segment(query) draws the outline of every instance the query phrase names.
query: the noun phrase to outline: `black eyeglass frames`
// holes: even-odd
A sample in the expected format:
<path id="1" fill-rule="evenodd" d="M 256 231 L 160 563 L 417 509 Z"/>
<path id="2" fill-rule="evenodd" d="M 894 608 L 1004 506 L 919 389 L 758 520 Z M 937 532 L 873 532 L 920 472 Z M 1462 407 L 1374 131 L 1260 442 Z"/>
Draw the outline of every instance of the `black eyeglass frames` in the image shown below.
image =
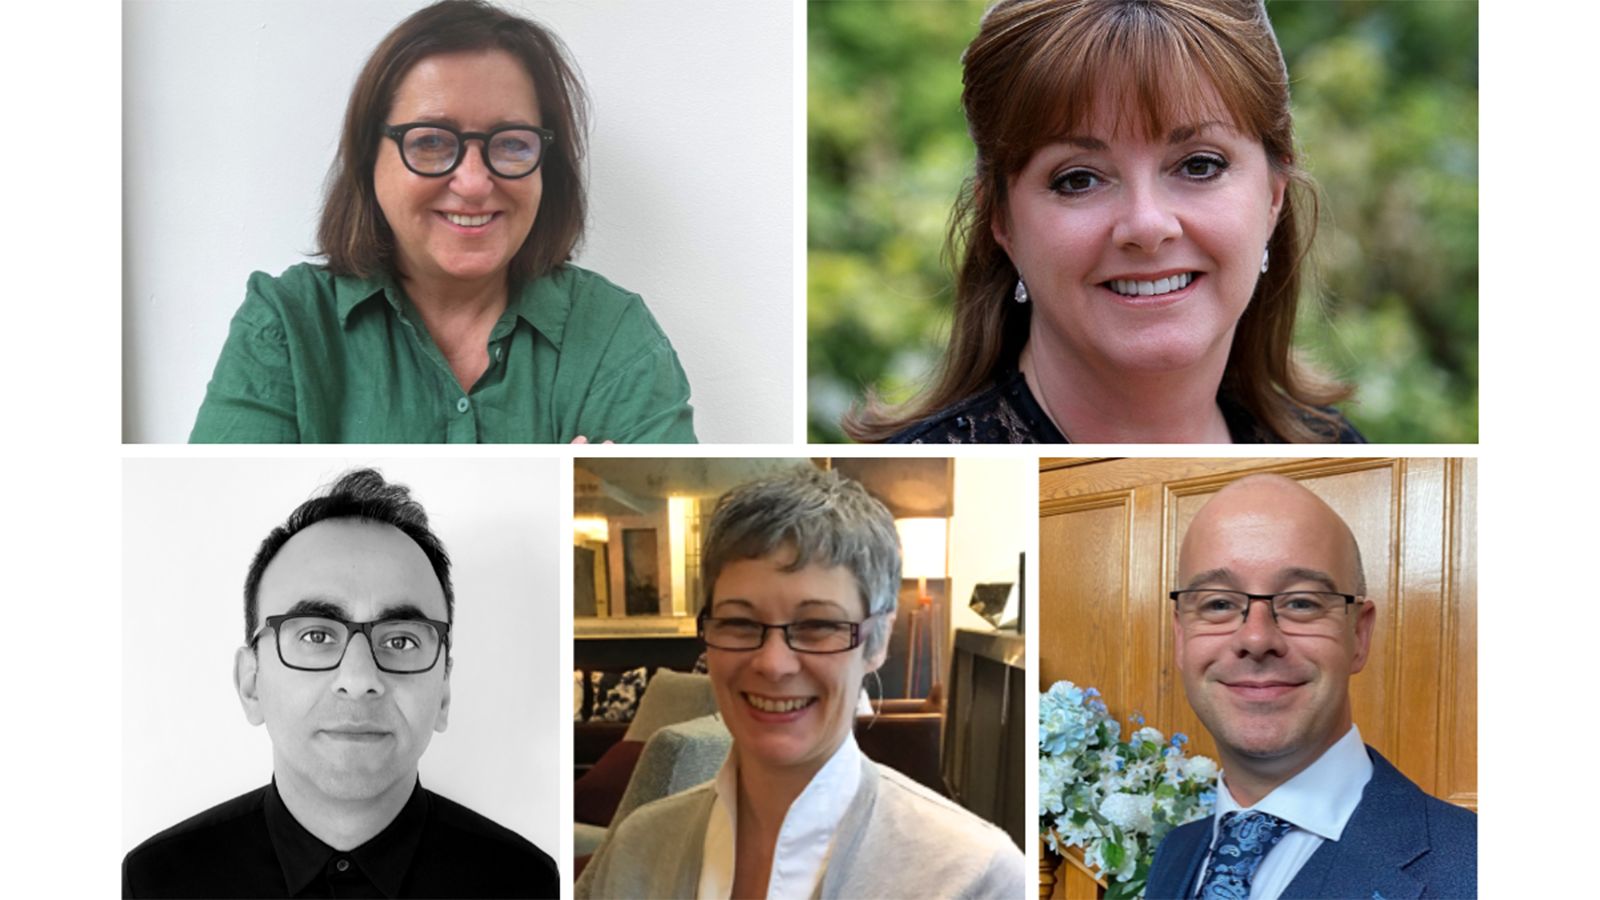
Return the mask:
<path id="1" fill-rule="evenodd" d="M 442 177 L 454 171 L 465 157 L 466 142 L 474 140 L 480 141 L 482 156 L 489 171 L 498 177 L 516 179 L 531 175 L 541 164 L 547 146 L 554 141 L 555 131 L 546 128 L 518 125 L 499 127 L 487 132 L 463 132 L 444 124 L 428 122 L 414 122 L 397 125 L 384 125 L 383 134 L 396 142 L 403 162 L 415 174 L 426 177 Z"/>

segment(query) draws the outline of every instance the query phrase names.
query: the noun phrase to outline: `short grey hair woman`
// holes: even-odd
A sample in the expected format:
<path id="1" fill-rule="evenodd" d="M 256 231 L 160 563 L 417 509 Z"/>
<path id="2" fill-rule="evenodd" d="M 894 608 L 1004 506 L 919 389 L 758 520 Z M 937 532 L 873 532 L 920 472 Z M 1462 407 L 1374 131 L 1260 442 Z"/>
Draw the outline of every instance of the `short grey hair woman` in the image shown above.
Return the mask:
<path id="1" fill-rule="evenodd" d="M 734 740 L 727 760 L 714 781 L 646 805 L 616 824 L 575 886 L 577 897 L 1018 897 L 1029 883 L 1024 856 L 1003 832 L 894 770 L 866 759 L 855 742 L 853 726 L 864 679 L 884 663 L 900 586 L 901 554 L 892 515 L 858 483 L 835 473 L 808 468 L 739 486 L 720 499 L 703 543 L 702 570 L 708 598 L 698 622 L 720 714 Z"/>

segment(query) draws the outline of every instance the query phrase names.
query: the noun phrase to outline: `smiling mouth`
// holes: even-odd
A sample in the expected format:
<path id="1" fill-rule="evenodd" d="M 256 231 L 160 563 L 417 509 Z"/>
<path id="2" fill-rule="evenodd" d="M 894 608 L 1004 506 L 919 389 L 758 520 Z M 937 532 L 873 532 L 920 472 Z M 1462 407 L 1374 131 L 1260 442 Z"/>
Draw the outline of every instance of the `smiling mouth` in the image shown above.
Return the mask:
<path id="1" fill-rule="evenodd" d="M 817 701 L 816 697 L 804 698 L 771 698 L 743 692 L 743 697 L 751 706 L 760 711 L 768 713 L 778 714 L 794 712 L 808 707 Z"/>
<path id="2" fill-rule="evenodd" d="M 1176 275 L 1148 281 L 1125 279 L 1116 279 L 1104 282 L 1102 286 L 1122 296 L 1129 297 L 1139 297 L 1158 296 L 1182 290 L 1187 287 L 1200 277 L 1202 273 L 1196 272 L 1187 272 Z"/>
<path id="3" fill-rule="evenodd" d="M 489 213 L 478 215 L 465 215 L 443 212 L 439 214 L 452 224 L 462 227 L 478 227 L 488 224 L 499 213 Z"/>

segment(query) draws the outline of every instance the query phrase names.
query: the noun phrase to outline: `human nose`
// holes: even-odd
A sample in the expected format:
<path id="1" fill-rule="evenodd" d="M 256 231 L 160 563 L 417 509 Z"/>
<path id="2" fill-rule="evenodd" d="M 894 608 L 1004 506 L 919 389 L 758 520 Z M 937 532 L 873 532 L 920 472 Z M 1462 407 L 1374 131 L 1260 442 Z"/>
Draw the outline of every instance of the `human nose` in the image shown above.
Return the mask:
<path id="1" fill-rule="evenodd" d="M 455 170 L 451 174 L 451 190 L 464 198 L 485 197 L 494 190 L 494 174 L 489 170 L 484 156 L 486 148 L 482 141 L 474 139 L 463 143 L 461 151 L 463 157 Z"/>
<path id="2" fill-rule="evenodd" d="M 763 634 L 763 643 L 754 652 L 753 667 L 764 677 L 774 680 L 780 679 L 794 673 L 799 667 L 798 654 L 788 645 L 782 628 L 767 628 Z"/>
<path id="3" fill-rule="evenodd" d="M 1286 640 L 1276 621 L 1271 600 L 1266 598 L 1249 598 L 1246 602 L 1243 620 L 1233 636 L 1233 642 L 1239 656 L 1258 658 L 1274 655 L 1283 656 L 1286 650 Z"/>
<path id="4" fill-rule="evenodd" d="M 1172 205 L 1171 199 L 1162 189 L 1158 181 L 1134 178 L 1127 182 L 1128 188 L 1124 195 L 1125 201 L 1112 235 L 1115 243 L 1120 247 L 1153 253 L 1169 240 L 1175 239 L 1182 234 L 1182 225 Z"/>
<path id="5" fill-rule="evenodd" d="M 386 691 L 381 672 L 377 667 L 368 637 L 359 631 L 351 635 L 341 662 L 336 670 L 333 689 L 336 693 L 352 696 L 382 695 Z"/>

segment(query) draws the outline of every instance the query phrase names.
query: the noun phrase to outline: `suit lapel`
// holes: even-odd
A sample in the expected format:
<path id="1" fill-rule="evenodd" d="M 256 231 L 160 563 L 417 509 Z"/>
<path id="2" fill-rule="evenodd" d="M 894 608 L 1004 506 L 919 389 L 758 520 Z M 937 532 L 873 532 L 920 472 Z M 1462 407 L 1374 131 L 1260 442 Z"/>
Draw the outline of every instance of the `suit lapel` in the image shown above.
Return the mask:
<path id="1" fill-rule="evenodd" d="M 1339 896 L 1396 900 L 1419 897 L 1425 887 L 1403 869 L 1431 849 L 1428 841 L 1425 799 L 1418 789 L 1369 746 L 1366 750 L 1374 765 L 1373 776 L 1364 789 L 1362 799 L 1338 841 L 1325 841 L 1306 863 L 1281 895 L 1282 900 Z"/>
<path id="2" fill-rule="evenodd" d="M 1165 866 L 1159 881 L 1154 879 L 1147 885 L 1146 894 L 1149 898 L 1191 898 L 1199 877 L 1199 869 L 1209 848 L 1209 840 L 1211 835 L 1212 817 L 1208 817 L 1175 829 L 1166 837 L 1161 847 L 1164 856 L 1169 856 L 1171 863 Z"/>

